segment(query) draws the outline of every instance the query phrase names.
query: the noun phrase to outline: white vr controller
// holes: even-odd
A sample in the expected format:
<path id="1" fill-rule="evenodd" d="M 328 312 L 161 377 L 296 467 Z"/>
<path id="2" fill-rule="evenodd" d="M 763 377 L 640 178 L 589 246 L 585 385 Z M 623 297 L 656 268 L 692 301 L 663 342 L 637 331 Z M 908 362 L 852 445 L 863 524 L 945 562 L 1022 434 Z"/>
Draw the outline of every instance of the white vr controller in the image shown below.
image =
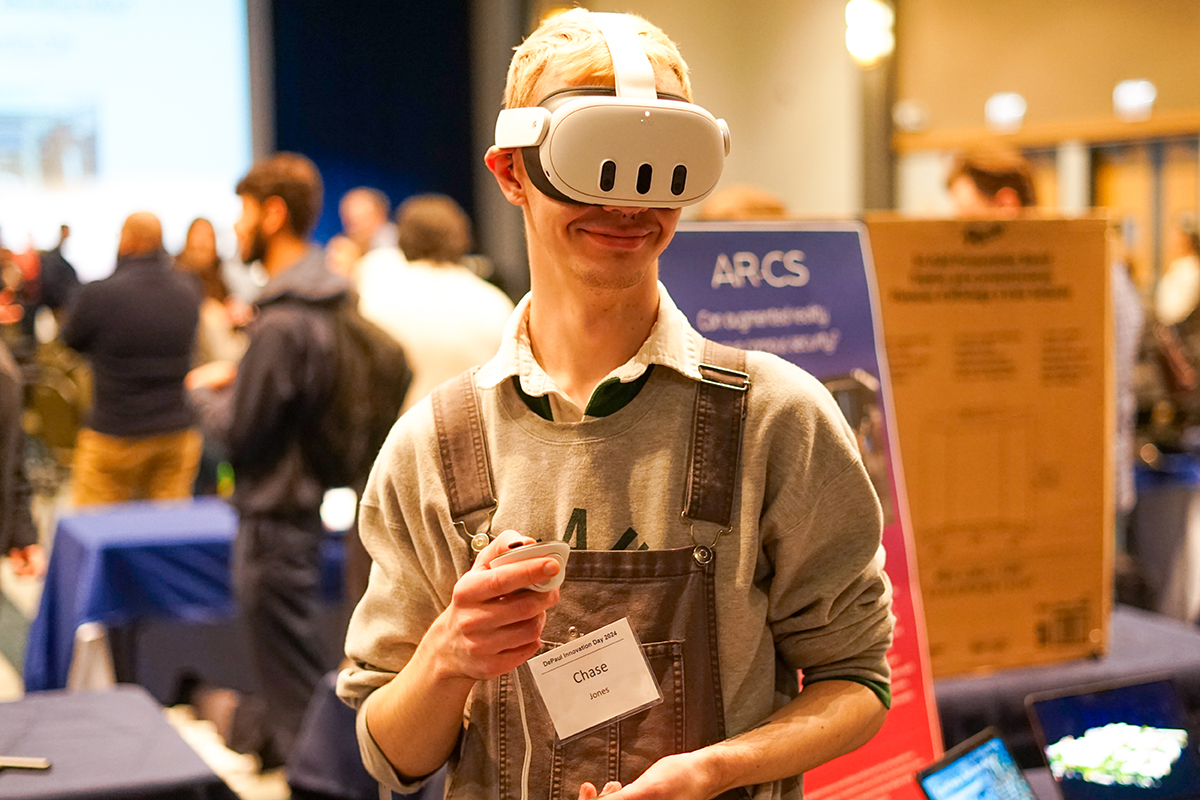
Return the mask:
<path id="1" fill-rule="evenodd" d="M 491 566 L 500 566 L 534 558 L 551 557 L 559 563 L 559 571 L 554 575 L 539 583 L 533 584 L 528 588 L 541 592 L 546 592 L 558 587 L 563 583 L 571 547 L 566 542 L 560 541 L 547 542 L 521 546 L 509 550 L 490 561 Z"/>
<path id="2" fill-rule="evenodd" d="M 730 144 L 729 126 L 698 105 L 656 93 L 654 70 L 627 15 L 592 12 L 612 55 L 616 87 L 579 87 L 556 92 L 536 107 L 501 110 L 496 125 L 496 147 L 522 149 L 530 179 L 542 193 L 557 200 L 585 204 L 676 208 L 700 202 L 716 188 Z"/>

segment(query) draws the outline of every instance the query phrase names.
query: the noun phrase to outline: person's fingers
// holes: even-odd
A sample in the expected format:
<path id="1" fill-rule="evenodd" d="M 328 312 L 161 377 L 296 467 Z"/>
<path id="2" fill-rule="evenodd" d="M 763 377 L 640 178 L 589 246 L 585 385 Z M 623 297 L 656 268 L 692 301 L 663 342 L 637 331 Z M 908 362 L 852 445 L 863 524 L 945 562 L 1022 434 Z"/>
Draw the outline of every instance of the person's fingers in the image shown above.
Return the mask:
<path id="1" fill-rule="evenodd" d="M 528 661 L 536 655 L 541 646 L 539 641 L 533 641 L 523 647 L 490 654 L 469 660 L 472 676 L 485 680 L 496 678 L 512 671 Z"/>
<path id="2" fill-rule="evenodd" d="M 535 558 L 493 567 L 492 562 L 498 556 L 523 546 L 536 544 L 536 540 L 512 530 L 505 530 L 498 535 L 477 555 L 471 570 L 464 578 L 476 578 L 463 586 L 466 591 L 461 598 L 463 602 L 481 602 L 518 591 L 558 574 L 561 568 L 555 558 Z"/>
<path id="3" fill-rule="evenodd" d="M 605 785 L 600 793 L 600 796 L 609 795 L 618 791 L 622 788 L 622 784 L 617 781 L 609 781 Z"/>
<path id="4" fill-rule="evenodd" d="M 464 574 L 456 583 L 453 590 L 453 600 L 461 607 L 500 605 L 514 612 L 525 612 L 524 617 L 553 606 L 558 600 L 558 591 L 543 592 L 529 591 L 531 585 L 543 581 L 561 569 L 556 559 L 547 557 L 527 560 L 478 571 L 473 569 Z M 507 621 L 513 621 L 519 617 L 514 616 Z"/>
<path id="5" fill-rule="evenodd" d="M 486 569 L 495 557 L 510 550 L 514 544 L 527 545 L 536 543 L 533 538 L 523 535 L 516 531 L 510 529 L 500 533 L 481 551 L 476 556 L 472 569 L 477 570 Z"/>
<path id="6" fill-rule="evenodd" d="M 579 800 L 592 800 L 597 797 L 597 792 L 593 784 L 586 782 L 581 784 L 579 792 Z"/>
<path id="7" fill-rule="evenodd" d="M 558 559 L 546 556 L 532 558 L 492 567 L 480 575 L 484 583 L 484 589 L 496 597 L 527 589 L 534 584 L 540 583 L 557 574 L 562 569 Z"/>

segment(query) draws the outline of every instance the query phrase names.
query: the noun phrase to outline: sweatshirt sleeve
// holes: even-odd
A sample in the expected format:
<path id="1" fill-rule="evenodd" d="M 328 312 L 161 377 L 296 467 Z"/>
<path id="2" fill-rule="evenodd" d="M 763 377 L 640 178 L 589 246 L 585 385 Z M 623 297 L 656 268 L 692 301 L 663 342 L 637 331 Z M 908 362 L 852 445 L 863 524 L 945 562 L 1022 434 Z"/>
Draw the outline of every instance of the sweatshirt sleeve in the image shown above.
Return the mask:
<path id="1" fill-rule="evenodd" d="M 778 648 L 789 664 L 803 671 L 805 682 L 831 678 L 856 678 L 888 684 L 891 675 L 885 658 L 892 636 L 891 587 L 883 568 L 885 555 L 879 539 L 878 504 L 866 475 L 857 464 L 848 467 L 827 485 L 810 514 L 794 527 L 780 533 L 778 571 L 771 592 L 773 631 Z M 800 563 L 787 558 L 788 552 L 802 543 L 807 543 L 807 557 Z"/>
<path id="2" fill-rule="evenodd" d="M 779 656 L 791 667 L 802 671 L 806 682 L 837 678 L 888 685 L 891 678 L 886 656 L 892 640 L 891 585 L 884 570 L 885 554 L 882 544 L 882 515 L 878 498 L 860 458 L 854 436 L 831 395 L 817 382 L 809 377 L 796 398 L 779 400 L 780 416 L 772 422 L 772 442 L 761 528 L 763 550 L 772 570 L 768 585 L 768 620 Z"/>
<path id="3" fill-rule="evenodd" d="M 346 636 L 346 653 L 352 664 L 339 674 L 337 691 L 342 700 L 358 710 L 357 730 L 360 752 L 369 773 L 394 791 L 411 792 L 425 781 L 403 782 L 374 740 L 365 725 L 365 709 L 371 693 L 387 683 L 406 666 L 428 628 L 450 602 L 455 581 L 469 566 L 461 553 L 453 553 L 442 529 L 450 522 L 430 496 L 442 494 L 440 478 L 424 479 L 418 476 L 438 475 L 436 437 L 413 435 L 413 429 L 433 430 L 432 412 L 427 397 L 402 417 L 392 431 L 374 467 L 359 509 L 359 535 L 373 562 L 368 587 L 353 613 Z"/>

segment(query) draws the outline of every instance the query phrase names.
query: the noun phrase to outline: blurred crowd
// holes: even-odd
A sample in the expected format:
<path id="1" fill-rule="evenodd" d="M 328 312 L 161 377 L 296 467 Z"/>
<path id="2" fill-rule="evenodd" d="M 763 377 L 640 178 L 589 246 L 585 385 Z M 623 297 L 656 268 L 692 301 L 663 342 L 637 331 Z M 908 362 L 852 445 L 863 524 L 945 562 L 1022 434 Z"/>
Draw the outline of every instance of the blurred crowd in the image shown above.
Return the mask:
<path id="1" fill-rule="evenodd" d="M 82 284 L 63 250 L 71 231 L 64 223 L 58 245 L 47 251 L 0 249 L 0 548 L 18 576 L 37 578 L 45 573 L 48 558 L 35 519 L 77 509 L 138 500 L 176 500 L 212 494 L 228 498 L 239 516 L 232 557 L 232 587 L 247 628 L 259 694 L 235 698 L 223 735 L 237 749 L 257 755 L 264 769 L 284 762 L 316 684 L 336 663 L 317 608 L 321 543 L 327 534 L 319 512 L 327 490 L 345 485 L 361 493 L 373 457 L 398 414 L 441 382 L 492 357 L 514 305 L 508 295 L 478 274 L 489 262 L 472 256 L 471 220 L 454 199 L 437 193 L 409 197 L 394 210 L 383 192 L 363 186 L 346 193 L 338 207 L 343 229 L 324 249 L 311 239 L 325 192 L 319 171 L 305 156 L 284 153 L 257 163 L 236 187 L 244 209 L 234 228 L 239 252 L 222 254 L 212 222 L 200 216 L 190 223 L 182 250 L 166 252 L 161 221 L 152 212 L 135 212 L 124 221 L 110 276 Z M 353 606 L 365 587 L 369 561 L 353 527 L 344 534 L 346 603 Z M 192 687 L 198 707 L 223 691 Z M 347 396 L 348 378 L 359 380 L 353 396 Z"/>
<path id="2" fill-rule="evenodd" d="M 67 256 L 70 225 L 62 224 L 58 244 L 47 250 L 9 248 L 0 227 L 0 474 L 0 554 L 7 554 L 18 575 L 40 576 L 46 565 L 35 522 L 39 501 L 51 511 L 138 499 L 166 499 L 213 494 L 231 497 L 236 479 L 225 443 L 205 431 L 184 383 L 189 372 L 206 365 L 237 365 L 246 352 L 258 312 L 257 301 L 270 280 L 259 257 L 243 259 L 243 253 L 220 253 L 214 224 L 202 216 L 190 222 L 182 248 L 172 255 L 164 248 L 161 222 L 143 211 L 126 219 L 110 277 L 83 284 Z M 348 281 L 360 311 L 403 345 L 416 379 L 406 401 L 406 408 L 443 380 L 491 357 L 513 303 L 503 291 L 484 279 L 493 277 L 488 259 L 472 255 L 471 221 L 455 200 L 443 195 L 413 195 L 393 211 L 388 196 L 376 189 L 361 186 L 346 193 L 337 207 L 343 229 L 321 251 L 327 269 Z"/>
<path id="3" fill-rule="evenodd" d="M 513 302 L 498 288 L 487 257 L 471 254 L 471 221 L 454 200 L 441 194 L 412 196 L 394 209 L 384 192 L 364 185 L 343 194 L 337 207 L 342 229 L 323 248 L 327 268 L 349 281 L 358 298 L 358 310 L 401 343 L 414 370 L 414 385 L 405 402 L 406 409 L 442 381 L 491 356 Z M 30 495 L 52 496 L 90 462 L 77 446 L 81 430 L 85 451 L 96 431 L 88 422 L 98 412 L 114 435 L 176 433 L 193 428 L 176 364 L 171 392 L 176 400 L 172 421 L 145 422 L 144 387 L 113 375 L 122 365 L 96 366 L 105 356 L 64 338 L 86 292 L 64 252 L 71 228 L 63 223 L 57 245 L 47 250 L 7 248 L 0 228 L 0 331 L 9 382 L 20 386 L 20 426 L 15 411 L 6 411 L 6 423 L 25 434 L 19 446 L 14 432 L 4 444 L 21 451 L 19 475 L 5 485 L 31 486 Z M 1195 214 L 1186 213 L 1175 221 L 1167 247 L 1168 262 L 1153 287 L 1135 287 L 1120 225 L 1112 227 L 1114 299 L 1117 333 L 1119 506 L 1126 514 L 1133 504 L 1131 471 L 1134 462 L 1154 463 L 1163 453 L 1200 450 L 1200 232 Z M 258 296 L 269 279 L 259 261 L 217 251 L 218 233 L 209 220 L 200 216 L 190 223 L 182 249 L 170 256 L 163 249 L 160 225 L 151 218 L 149 240 L 117 253 L 114 275 L 104 282 L 121 284 L 121 262 L 150 254 L 197 298 L 196 323 L 188 340 L 187 369 L 211 363 L 236 364 L 244 354 Z M 1030 165 L 1015 153 L 996 151 L 961 157 L 952 165 L 946 184 L 957 214 L 1003 213 L 1037 206 Z M 700 210 L 700 220 L 787 218 L 782 200 L 752 186 L 732 186 L 715 193 Z M 231 494 L 234 476 L 220 442 L 194 434 L 197 457 L 181 466 L 190 494 Z M 139 297 L 178 330 L 180 320 L 163 311 L 162 296 L 135 286 L 103 302 L 82 304 L 100 329 L 123 303 L 139 315 Z M 124 476 L 114 493 L 70 492 L 75 505 L 158 496 L 147 480 Z M 111 420 L 124 415 L 142 417 L 133 427 Z M 132 234 L 151 215 L 134 215 Z M 30 535 L 9 533 L 8 538 L 25 543 Z M 5 502 L 10 514 L 26 504 Z"/>
<path id="4" fill-rule="evenodd" d="M 110 277 L 82 284 L 64 251 L 71 229 L 63 223 L 55 248 L 0 251 L 0 546 L 18 575 L 39 577 L 47 565 L 36 524 L 38 501 L 56 511 L 142 499 L 177 499 L 212 494 L 230 498 L 240 515 L 238 541 L 261 543 L 235 555 L 235 588 L 262 645 L 264 683 L 281 696 L 266 699 L 286 731 L 265 732 L 250 747 L 268 764 L 284 758 L 311 688 L 328 666 L 303 649 L 313 635 L 311 609 L 295 612 L 308 572 L 283 587 L 271 586 L 295 566 L 254 561 L 268 551 L 292 556 L 298 541 L 318 541 L 322 530 L 315 509 L 326 486 L 302 441 L 312 406 L 336 391 L 327 335 L 315 331 L 312 307 L 346 303 L 401 348 L 412 376 L 401 410 L 411 407 L 438 385 L 495 354 L 514 305 L 494 282 L 487 258 L 472 254 L 472 222 L 453 198 L 436 194 L 412 195 L 394 209 L 385 193 L 370 187 L 354 188 L 339 200 L 340 231 L 322 249 L 311 241 L 324 192 L 316 166 L 303 157 L 284 153 L 253 169 L 237 188 L 245 207 L 235 229 L 238 253 L 218 252 L 219 232 L 206 217 L 193 219 L 178 253 L 166 252 L 160 219 L 144 211 L 125 220 Z M 1134 504 L 1133 469 L 1138 460 L 1151 465 L 1167 451 L 1200 451 L 1200 232 L 1194 215 L 1185 215 L 1174 230 L 1170 261 L 1151 292 L 1136 287 L 1118 226 L 1111 239 L 1117 405 L 1117 502 L 1120 533 Z M 1014 217 L 1037 206 L 1030 166 L 1014 153 L 964 155 L 953 164 L 946 183 L 957 216 Z M 781 199 L 751 186 L 734 186 L 715 193 L 699 211 L 701 220 L 780 220 L 790 216 Z M 357 601 L 365 584 L 365 556 L 348 538 L 348 601 Z M 867 424 L 856 434 L 875 481 L 883 480 L 884 466 L 871 458 L 878 430 Z M 293 692 L 282 678 L 290 670 L 299 672 Z"/>

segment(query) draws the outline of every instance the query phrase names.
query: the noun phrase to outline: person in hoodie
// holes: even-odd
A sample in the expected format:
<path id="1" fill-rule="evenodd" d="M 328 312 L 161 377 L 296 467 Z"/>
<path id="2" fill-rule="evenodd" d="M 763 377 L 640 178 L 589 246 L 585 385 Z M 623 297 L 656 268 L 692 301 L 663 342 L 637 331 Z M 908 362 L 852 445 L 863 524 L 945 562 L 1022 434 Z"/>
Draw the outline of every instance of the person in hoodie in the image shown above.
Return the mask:
<path id="1" fill-rule="evenodd" d="M 72 464 L 73 499 L 76 506 L 124 502 L 137 499 L 176 499 L 190 497 L 201 451 L 201 439 L 183 385 L 190 366 L 201 297 L 175 269 L 171 257 L 163 250 L 161 224 L 154 214 L 142 211 L 128 216 L 121 231 L 116 269 L 108 278 L 82 286 L 70 307 L 62 333 L 63 342 L 87 358 L 94 373 L 94 407 L 79 434 Z"/>
<path id="2" fill-rule="evenodd" d="M 265 709 L 264 740 L 253 744 L 266 768 L 286 761 L 314 688 L 337 660 L 318 623 L 321 543 L 325 534 L 318 511 L 325 490 L 300 442 L 323 412 L 335 378 L 334 340 L 329 318 L 329 304 L 349 291 L 348 282 L 328 269 L 324 255 L 310 238 L 322 209 L 323 185 L 317 166 L 301 154 L 281 153 L 255 164 L 236 187 L 244 208 L 235 228 L 243 262 L 260 261 L 269 278 L 257 301 L 258 315 L 249 328 L 249 345 L 239 365 L 215 361 L 192 370 L 187 383 L 206 432 L 226 444 L 235 476 L 232 502 L 240 516 L 233 556 L 233 590 L 249 632 L 252 660 Z"/>

